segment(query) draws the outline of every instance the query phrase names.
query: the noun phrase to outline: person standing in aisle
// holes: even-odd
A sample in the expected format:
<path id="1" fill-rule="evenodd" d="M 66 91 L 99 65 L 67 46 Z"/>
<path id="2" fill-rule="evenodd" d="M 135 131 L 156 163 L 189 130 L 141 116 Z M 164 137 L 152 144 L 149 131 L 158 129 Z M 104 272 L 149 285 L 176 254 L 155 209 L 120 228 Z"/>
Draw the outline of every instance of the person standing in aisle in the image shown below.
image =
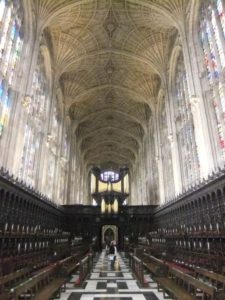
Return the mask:
<path id="1" fill-rule="evenodd" d="M 111 242 L 109 250 L 109 257 L 111 265 L 111 266 L 112 271 L 114 268 L 116 258 L 117 252 L 116 242 L 115 241 L 111 241 Z"/>
<path id="2" fill-rule="evenodd" d="M 117 249 L 116 242 L 114 239 L 113 243 L 114 249 L 114 264 L 115 264 L 117 253 Z"/>

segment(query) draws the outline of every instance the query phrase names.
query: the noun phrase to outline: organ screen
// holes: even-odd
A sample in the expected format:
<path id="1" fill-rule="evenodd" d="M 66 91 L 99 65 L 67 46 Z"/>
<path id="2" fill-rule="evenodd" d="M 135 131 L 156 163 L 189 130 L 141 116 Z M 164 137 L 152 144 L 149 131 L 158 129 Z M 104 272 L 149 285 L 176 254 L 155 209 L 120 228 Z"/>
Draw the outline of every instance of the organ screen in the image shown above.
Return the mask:
<path id="1" fill-rule="evenodd" d="M 98 187 L 98 192 L 102 192 L 107 191 L 107 189 L 108 183 L 103 182 L 99 181 L 98 182 L 99 186 Z"/>
<path id="2" fill-rule="evenodd" d="M 129 193 L 129 178 L 128 174 L 124 176 L 124 193 Z"/>
<path id="3" fill-rule="evenodd" d="M 116 183 L 112 183 L 112 190 L 117 192 L 121 192 L 121 181 L 120 181 Z"/>
<path id="4" fill-rule="evenodd" d="M 91 193 L 95 193 L 96 191 L 96 179 L 95 175 L 91 174 Z"/>

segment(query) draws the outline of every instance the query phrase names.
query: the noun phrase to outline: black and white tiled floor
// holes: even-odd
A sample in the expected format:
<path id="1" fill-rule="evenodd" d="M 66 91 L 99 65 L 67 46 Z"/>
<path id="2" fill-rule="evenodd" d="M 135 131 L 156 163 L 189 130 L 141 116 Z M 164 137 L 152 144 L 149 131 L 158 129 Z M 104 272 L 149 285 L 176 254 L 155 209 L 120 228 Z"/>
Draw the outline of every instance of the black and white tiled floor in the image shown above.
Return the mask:
<path id="1" fill-rule="evenodd" d="M 134 276 L 130 270 L 127 261 L 122 254 L 117 253 L 117 258 L 114 269 L 112 271 L 108 258 L 105 253 L 105 251 L 103 251 L 98 258 L 94 265 L 92 272 L 85 282 L 84 288 L 76 287 L 75 283 L 77 279 L 78 275 L 72 275 L 70 282 L 67 283 L 65 292 L 61 294 L 60 300 L 163 300 L 163 294 L 157 291 L 155 284 L 148 275 L 144 275 L 148 282 L 148 287 L 144 288 L 140 288 Z"/>

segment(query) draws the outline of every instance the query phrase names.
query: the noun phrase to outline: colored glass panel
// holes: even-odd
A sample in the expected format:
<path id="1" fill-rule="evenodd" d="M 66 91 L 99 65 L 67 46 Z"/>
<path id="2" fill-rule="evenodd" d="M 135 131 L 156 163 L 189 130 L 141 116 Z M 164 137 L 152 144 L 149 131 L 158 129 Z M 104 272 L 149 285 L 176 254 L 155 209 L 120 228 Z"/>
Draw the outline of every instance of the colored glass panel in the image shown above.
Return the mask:
<path id="1" fill-rule="evenodd" d="M 23 15 L 20 1 L 10 1 L 0 0 L 0 87 L 0 137 L 8 123 L 10 117 L 11 107 L 14 99 L 13 98 L 14 93 L 13 92 L 14 87 L 12 83 L 16 75 L 16 71 L 20 60 L 23 43 L 22 36 L 21 28 Z"/>
<path id="2" fill-rule="evenodd" d="M 200 29 L 199 33 L 203 51 L 204 55 L 204 65 L 207 71 L 207 77 L 209 84 L 211 92 L 211 106 L 214 110 L 215 116 L 216 129 L 218 138 L 218 143 L 220 151 L 221 157 L 225 159 L 225 88 L 224 81 L 225 83 L 225 53 L 224 46 L 225 30 L 224 3 L 220 0 L 216 0 L 212 1 L 204 1 L 201 11 L 200 22 Z"/>
<path id="3" fill-rule="evenodd" d="M 177 62 L 176 74 L 175 79 L 175 93 L 176 97 L 175 108 L 176 126 L 178 139 L 178 143 L 179 149 L 183 181 L 184 185 L 186 188 L 194 184 L 199 177 L 199 161 L 197 152 L 197 148 L 195 139 L 193 118 L 192 116 L 190 98 L 190 93 L 188 87 L 186 73 L 182 54 L 181 52 Z"/>
<path id="4" fill-rule="evenodd" d="M 43 67 L 43 57 L 39 54 L 37 65 L 33 77 L 32 87 L 30 101 L 26 107 L 27 115 L 27 121 L 25 125 L 24 145 L 21 163 L 20 175 L 26 182 L 32 186 L 35 186 L 35 182 L 37 166 L 38 157 L 40 152 L 41 146 L 41 142 L 43 138 L 43 132 L 47 126 L 42 125 L 47 123 L 47 113 L 49 106 L 48 89 L 47 82 L 45 74 Z"/>

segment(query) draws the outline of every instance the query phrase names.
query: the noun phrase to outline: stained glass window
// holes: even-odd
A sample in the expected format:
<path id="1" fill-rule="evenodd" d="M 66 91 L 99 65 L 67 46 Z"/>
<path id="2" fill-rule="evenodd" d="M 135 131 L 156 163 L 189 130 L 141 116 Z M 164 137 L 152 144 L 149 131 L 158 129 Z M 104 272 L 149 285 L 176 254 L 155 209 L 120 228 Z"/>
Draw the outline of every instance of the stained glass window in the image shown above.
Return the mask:
<path id="1" fill-rule="evenodd" d="M 23 16 L 21 4 L 21 1 L 12 1 L 0 0 L 0 136 L 2 135 L 4 127 L 7 126 L 10 115 L 11 108 L 14 96 L 13 87 L 13 82 L 15 82 L 16 71 L 20 60 L 23 43 L 22 24 Z"/>
<path id="2" fill-rule="evenodd" d="M 119 174 L 115 172 L 111 171 L 106 171 L 100 174 L 100 176 L 101 180 L 106 181 L 113 181 L 111 182 L 118 180 L 119 178 Z"/>
<path id="3" fill-rule="evenodd" d="M 48 151 L 47 162 L 47 169 L 46 186 L 46 190 L 45 192 L 48 197 L 51 198 L 53 197 L 53 188 L 56 168 L 57 156 L 57 148 L 59 129 L 59 121 L 57 117 L 57 109 L 55 105 L 54 108 L 52 116 L 51 115 L 52 120 L 50 132 L 49 137 L 48 135 L 49 141 Z"/>
<path id="4" fill-rule="evenodd" d="M 190 101 L 190 93 L 188 87 L 186 73 L 182 53 L 180 53 L 177 63 L 175 79 L 175 115 L 178 143 L 180 158 L 183 183 L 184 187 L 187 188 L 194 184 L 199 177 L 200 173 L 199 166 L 199 162 L 196 144 L 194 131 L 194 127 Z"/>
<path id="5" fill-rule="evenodd" d="M 25 125 L 24 145 L 21 164 L 20 175 L 29 185 L 35 186 L 35 180 L 37 167 L 38 157 L 40 153 L 41 142 L 43 138 L 43 132 L 47 126 L 47 113 L 49 109 L 49 103 L 48 90 L 49 92 L 48 82 L 46 78 L 45 73 L 43 61 L 43 57 L 39 54 L 37 65 L 33 77 L 31 97 L 24 102 L 25 108 L 27 112 L 27 121 Z"/>
<path id="6" fill-rule="evenodd" d="M 199 33 L 203 51 L 204 61 L 204 65 L 207 71 L 207 77 L 210 88 L 212 92 L 211 103 L 215 113 L 215 120 L 217 128 L 218 142 L 219 147 L 222 159 L 225 160 L 225 122 L 224 124 L 225 118 L 225 46 L 225 11 L 224 2 L 221 0 L 214 0 L 212 1 L 203 1 L 203 5 L 201 9 L 200 24 L 200 29 Z"/>

